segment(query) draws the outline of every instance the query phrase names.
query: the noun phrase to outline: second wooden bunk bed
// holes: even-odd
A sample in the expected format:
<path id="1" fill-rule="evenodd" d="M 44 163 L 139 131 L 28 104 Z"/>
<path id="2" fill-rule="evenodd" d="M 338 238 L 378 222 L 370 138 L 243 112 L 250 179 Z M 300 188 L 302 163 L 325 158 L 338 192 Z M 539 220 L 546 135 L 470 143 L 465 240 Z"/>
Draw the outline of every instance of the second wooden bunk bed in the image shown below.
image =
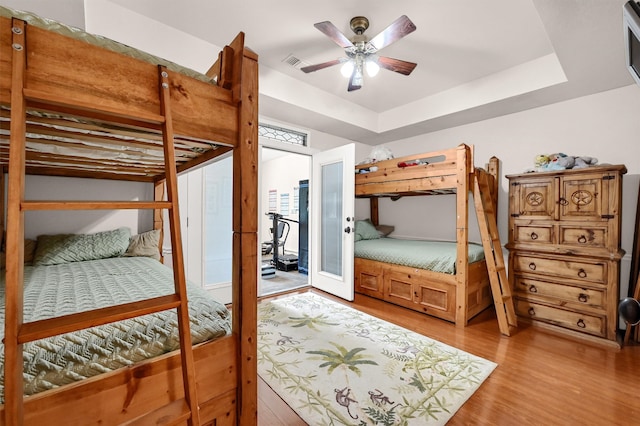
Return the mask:
<path id="1" fill-rule="evenodd" d="M 469 320 L 493 303 L 486 260 L 469 263 L 469 194 L 473 189 L 473 181 L 476 173 L 485 174 L 492 189 L 494 209 L 497 204 L 499 161 L 493 156 L 485 169 L 475 168 L 473 160 L 473 146 L 462 144 L 455 148 L 419 154 L 356 166 L 355 187 L 355 198 L 368 198 L 370 202 L 370 218 L 373 225 L 379 225 L 379 213 L 378 200 L 382 197 L 397 199 L 402 197 L 453 194 L 456 198 L 456 209 L 455 272 L 451 274 L 356 257 L 354 262 L 355 282 L 355 291 L 453 322 L 459 326 L 466 326 Z M 359 173 L 363 168 L 367 173 Z"/>
<path id="2" fill-rule="evenodd" d="M 9 175 L 5 224 L 3 207 L 0 225 L 6 233 L 6 300 L 4 346 L 4 405 L 0 405 L 0 425 L 130 424 L 164 424 L 251 425 L 257 422 L 256 312 L 257 254 L 257 180 L 258 74 L 257 55 L 245 47 L 243 33 L 222 50 L 206 75 L 194 76 L 152 57 L 132 57 L 128 46 L 104 47 L 105 39 L 96 44 L 79 31 L 55 24 L 49 29 L 50 20 L 0 7 L 0 122 L 3 133 L 0 138 L 1 195 L 4 200 L 4 174 Z M 175 295 L 30 323 L 23 321 L 24 236 L 25 212 L 32 210 L 116 210 L 121 209 L 149 209 L 154 211 L 153 228 L 163 229 L 163 211 L 169 210 Z M 177 174 L 233 152 L 233 290 L 231 334 L 190 347 L 184 267 L 178 212 Z M 23 397 L 22 345 L 32 340 L 166 309 L 176 309 L 180 328 L 181 350 L 27 397 Z M 154 187 L 155 201 L 72 201 L 24 200 L 26 174 L 146 182 Z"/>

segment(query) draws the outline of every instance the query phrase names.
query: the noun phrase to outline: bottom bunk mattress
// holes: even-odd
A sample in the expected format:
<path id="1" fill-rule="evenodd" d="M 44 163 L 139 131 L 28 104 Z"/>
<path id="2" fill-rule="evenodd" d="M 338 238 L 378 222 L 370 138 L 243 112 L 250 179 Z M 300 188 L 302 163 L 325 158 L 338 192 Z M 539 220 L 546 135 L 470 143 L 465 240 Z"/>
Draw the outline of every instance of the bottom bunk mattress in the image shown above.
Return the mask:
<path id="1" fill-rule="evenodd" d="M 176 309 L 170 310 L 79 331 L 24 344 L 24 388 L 27 396 L 135 363 L 179 348 Z M 30 322 L 174 293 L 173 270 L 157 261 L 146 257 L 119 257 L 47 266 L 24 266 L 24 322 Z M 204 289 L 188 283 L 189 310 L 192 339 L 194 344 L 221 337 L 231 333 L 231 315 L 224 305 L 211 298 Z M 0 317 L 2 338 L 4 337 L 5 299 L 3 273 L 0 284 L 0 295 L 2 306 Z M 4 401 L 4 367 L 2 369 L 0 398 Z M 0 360 L 4 365 L 4 345 L 0 344 Z"/>
<path id="2" fill-rule="evenodd" d="M 356 241 L 354 247 L 354 256 L 371 260 L 433 271 L 441 273 L 454 274 L 457 255 L 457 246 L 455 242 L 442 241 L 410 240 L 386 237 Z M 484 259 L 483 247 L 479 244 L 469 243 L 469 264 Z"/>

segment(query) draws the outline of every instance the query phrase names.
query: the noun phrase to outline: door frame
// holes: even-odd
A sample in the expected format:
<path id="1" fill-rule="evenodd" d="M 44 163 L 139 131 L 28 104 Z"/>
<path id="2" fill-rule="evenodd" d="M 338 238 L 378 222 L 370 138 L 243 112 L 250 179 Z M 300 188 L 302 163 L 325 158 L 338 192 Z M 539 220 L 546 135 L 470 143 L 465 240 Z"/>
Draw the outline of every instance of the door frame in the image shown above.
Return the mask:
<path id="1" fill-rule="evenodd" d="M 266 148 L 293 154 L 305 155 L 309 157 L 309 190 L 311 190 L 312 160 L 312 156 L 319 150 L 305 146 L 286 143 L 261 137 L 259 138 L 258 163 L 258 194 L 262 194 L 265 189 L 263 183 L 262 173 L 259 166 L 262 162 L 262 148 Z M 262 202 L 262 197 L 258 196 L 258 245 L 256 248 L 258 255 L 258 259 L 262 258 L 262 250 L 261 245 L 262 241 L 261 234 L 261 215 L 266 209 Z M 260 298 L 261 293 L 262 273 L 261 267 L 262 262 L 258 262 L 257 283 L 257 293 Z M 309 236 L 309 249 L 311 246 L 311 240 L 312 236 L 310 231 Z M 308 280 L 312 279 L 309 273 Z"/>

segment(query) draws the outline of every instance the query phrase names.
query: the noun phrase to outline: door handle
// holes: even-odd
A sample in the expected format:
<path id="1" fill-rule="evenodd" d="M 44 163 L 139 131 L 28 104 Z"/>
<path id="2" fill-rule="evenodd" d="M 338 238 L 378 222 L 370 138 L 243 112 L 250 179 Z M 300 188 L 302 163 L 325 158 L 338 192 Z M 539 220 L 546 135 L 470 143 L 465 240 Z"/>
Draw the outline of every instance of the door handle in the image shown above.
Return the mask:
<path id="1" fill-rule="evenodd" d="M 344 230 L 344 233 L 345 231 L 348 235 L 351 231 L 351 227 L 347 226 Z"/>

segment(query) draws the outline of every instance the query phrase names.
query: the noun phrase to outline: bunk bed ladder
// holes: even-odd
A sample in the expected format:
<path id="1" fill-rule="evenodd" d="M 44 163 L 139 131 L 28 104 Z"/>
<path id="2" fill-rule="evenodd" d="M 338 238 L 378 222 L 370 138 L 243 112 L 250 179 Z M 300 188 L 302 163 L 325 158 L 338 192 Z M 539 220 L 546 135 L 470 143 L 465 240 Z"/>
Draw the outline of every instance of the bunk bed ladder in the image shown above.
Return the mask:
<path id="1" fill-rule="evenodd" d="M 196 388 L 195 366 L 191 341 L 190 325 L 177 199 L 177 174 L 174 149 L 168 73 L 163 67 L 158 66 L 158 85 L 161 113 L 151 119 L 161 131 L 164 145 L 165 179 L 167 190 L 167 201 L 39 201 L 25 200 L 26 126 L 26 114 L 28 103 L 32 102 L 36 105 L 45 105 L 55 112 L 58 104 L 65 108 L 65 100 L 51 98 L 25 87 L 26 59 L 25 22 L 17 19 L 12 19 L 13 33 L 11 110 L 9 160 L 9 184 L 7 218 L 7 251 L 15 254 L 7 263 L 6 269 L 5 362 L 5 385 L 4 424 L 8 426 L 18 426 L 24 423 L 23 369 L 22 344 L 63 333 L 170 309 L 177 309 L 184 397 L 139 417 L 124 419 L 127 424 L 178 424 L 201 425 Z M 31 322 L 23 322 L 23 308 L 24 212 L 30 210 L 93 210 L 98 209 L 168 209 L 171 232 L 175 293 L 130 303 Z M 140 123 L 149 121 L 149 117 L 135 117 L 125 113 L 119 118 Z M 127 412 L 128 405 L 135 397 L 135 393 L 126 397 L 123 413 Z M 117 121 L 118 115 L 109 115 Z"/>
<path id="2" fill-rule="evenodd" d="M 488 173 L 480 169 L 476 169 L 473 179 L 473 195 L 485 257 L 487 265 L 492 293 L 500 331 L 504 336 L 510 336 L 510 326 L 517 327 L 517 320 L 510 285 L 508 281 L 501 244 L 497 227 L 496 211 Z"/>
<path id="3" fill-rule="evenodd" d="M 180 354 L 185 401 L 189 411 L 188 424 L 192 426 L 200 426 L 200 420 L 196 384 L 196 377 L 191 336 L 183 252 L 180 231 L 179 207 L 177 194 L 178 190 L 176 162 L 173 138 L 173 128 L 170 104 L 170 85 L 168 72 L 164 66 L 159 66 L 159 85 L 161 112 L 164 117 L 162 128 L 165 168 L 165 178 L 167 193 L 167 199 L 171 204 L 169 211 L 169 218 L 172 252 L 172 261 L 174 276 L 175 294 L 180 298 L 180 303 L 177 309 L 180 346 Z M 176 401 L 165 408 L 169 415 L 172 410 L 177 410 L 176 414 L 170 416 L 179 420 L 181 415 L 185 414 L 180 401 Z"/>

